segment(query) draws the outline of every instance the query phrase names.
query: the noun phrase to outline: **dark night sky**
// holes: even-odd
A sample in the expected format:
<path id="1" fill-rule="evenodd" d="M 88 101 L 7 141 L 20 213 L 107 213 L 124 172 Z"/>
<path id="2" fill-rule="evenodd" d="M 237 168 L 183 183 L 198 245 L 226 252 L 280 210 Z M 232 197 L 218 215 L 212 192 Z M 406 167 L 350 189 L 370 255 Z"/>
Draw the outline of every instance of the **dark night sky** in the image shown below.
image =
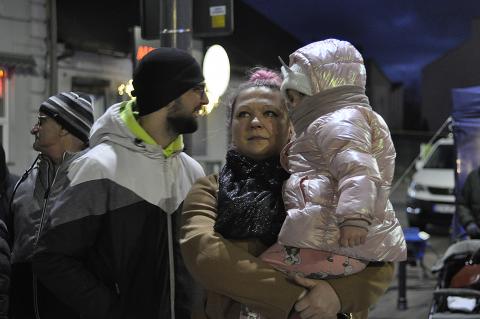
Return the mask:
<path id="1" fill-rule="evenodd" d="M 475 17 L 480 18 L 480 0 L 335 0 L 242 0 L 246 3 L 292 34 L 306 44 L 331 37 L 347 40 L 361 49 L 365 57 L 374 59 L 382 68 L 392 81 L 401 81 L 407 84 L 418 84 L 422 67 L 469 38 L 471 33 L 471 20 Z"/>

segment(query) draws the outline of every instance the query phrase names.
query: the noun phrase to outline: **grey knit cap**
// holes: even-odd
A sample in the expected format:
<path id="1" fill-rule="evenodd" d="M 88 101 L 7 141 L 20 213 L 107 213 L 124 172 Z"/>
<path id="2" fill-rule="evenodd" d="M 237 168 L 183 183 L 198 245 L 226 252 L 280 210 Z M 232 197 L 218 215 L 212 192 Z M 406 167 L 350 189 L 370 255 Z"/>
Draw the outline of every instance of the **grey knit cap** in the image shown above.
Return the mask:
<path id="1" fill-rule="evenodd" d="M 39 111 L 52 118 L 65 128 L 70 133 L 78 138 L 83 142 L 88 143 L 90 130 L 93 124 L 94 120 L 92 102 L 90 96 L 81 93 L 69 92 L 62 92 L 49 98 L 41 104 Z"/>

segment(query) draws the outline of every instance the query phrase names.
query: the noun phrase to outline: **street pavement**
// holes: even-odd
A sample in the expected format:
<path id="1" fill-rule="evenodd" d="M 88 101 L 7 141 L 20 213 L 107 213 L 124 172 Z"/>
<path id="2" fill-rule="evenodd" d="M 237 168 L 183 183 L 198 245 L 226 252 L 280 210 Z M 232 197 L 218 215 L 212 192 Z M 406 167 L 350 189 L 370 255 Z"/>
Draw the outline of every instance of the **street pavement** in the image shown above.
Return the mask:
<path id="1" fill-rule="evenodd" d="M 407 309 L 401 310 L 397 309 L 398 297 L 398 278 L 396 275 L 386 293 L 370 311 L 369 319 L 394 319 L 401 318 L 416 319 L 427 318 L 430 308 L 436 283 L 436 276 L 431 273 L 430 269 L 443 254 L 451 243 L 448 234 L 448 229 L 442 229 L 430 227 L 426 230 L 431 236 L 428 243 L 424 258 L 425 269 L 419 266 L 415 266 L 407 265 L 406 297 L 407 301 Z M 408 180 L 404 180 L 391 196 L 391 199 L 398 218 L 403 227 L 408 227 L 407 217 L 405 211 L 405 203 L 406 189 L 408 185 Z M 398 271 L 398 265 L 396 265 L 396 271 Z"/>

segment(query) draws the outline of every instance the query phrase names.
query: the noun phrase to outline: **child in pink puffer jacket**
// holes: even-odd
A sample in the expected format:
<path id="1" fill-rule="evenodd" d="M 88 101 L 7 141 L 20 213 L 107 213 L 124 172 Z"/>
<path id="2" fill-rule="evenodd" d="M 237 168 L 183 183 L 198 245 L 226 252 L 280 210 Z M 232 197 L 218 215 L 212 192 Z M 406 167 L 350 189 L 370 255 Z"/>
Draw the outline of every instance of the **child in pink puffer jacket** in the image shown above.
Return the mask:
<path id="1" fill-rule="evenodd" d="M 373 111 L 365 94 L 366 74 L 362 56 L 349 42 L 332 39 L 311 43 L 290 55 L 290 66 L 282 66 L 284 80 L 281 88 L 286 98 L 296 136 L 284 150 L 282 164 L 292 174 L 284 186 L 284 200 L 288 215 L 279 234 L 278 243 L 262 254 L 262 258 L 281 270 L 299 272 L 308 277 L 317 279 L 348 275 L 360 271 L 370 262 L 400 261 L 406 259 L 406 245 L 402 230 L 388 199 L 394 172 L 395 151 L 388 128 L 382 117 Z"/>

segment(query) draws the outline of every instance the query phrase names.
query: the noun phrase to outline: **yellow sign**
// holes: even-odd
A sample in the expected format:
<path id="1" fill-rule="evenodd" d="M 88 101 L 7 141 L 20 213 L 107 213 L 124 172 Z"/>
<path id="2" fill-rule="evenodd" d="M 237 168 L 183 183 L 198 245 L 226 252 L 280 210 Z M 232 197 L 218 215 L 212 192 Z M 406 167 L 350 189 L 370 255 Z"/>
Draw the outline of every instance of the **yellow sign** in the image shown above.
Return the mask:
<path id="1" fill-rule="evenodd" d="M 219 15 L 217 16 L 212 16 L 211 19 L 211 24 L 212 28 L 225 28 L 225 15 Z"/>
<path id="2" fill-rule="evenodd" d="M 211 24 L 212 28 L 225 28 L 226 24 L 226 6 L 213 6 L 209 8 L 209 12 L 211 17 Z"/>

